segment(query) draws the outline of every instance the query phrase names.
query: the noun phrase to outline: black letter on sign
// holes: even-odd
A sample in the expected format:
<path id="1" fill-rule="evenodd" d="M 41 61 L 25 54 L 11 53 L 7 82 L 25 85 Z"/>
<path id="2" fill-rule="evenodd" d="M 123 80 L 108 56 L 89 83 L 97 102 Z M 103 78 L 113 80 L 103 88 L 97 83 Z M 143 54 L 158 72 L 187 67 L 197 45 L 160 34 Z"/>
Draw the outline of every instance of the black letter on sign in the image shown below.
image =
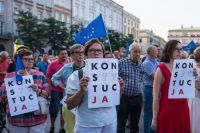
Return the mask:
<path id="1" fill-rule="evenodd" d="M 12 98 L 13 102 L 14 103 L 15 103 L 15 99 L 17 98 Z"/>
<path id="2" fill-rule="evenodd" d="M 93 81 L 97 81 L 97 74 L 93 74 Z"/>
<path id="3" fill-rule="evenodd" d="M 176 63 L 176 69 L 180 69 L 179 68 L 180 63 Z"/>
<path id="4" fill-rule="evenodd" d="M 191 80 L 188 80 L 187 83 L 190 87 L 191 85 Z"/>
<path id="5" fill-rule="evenodd" d="M 25 82 L 26 84 L 31 83 L 31 79 L 25 79 Z"/>
<path id="6" fill-rule="evenodd" d="M 108 70 L 108 64 L 106 63 L 102 63 L 101 65 L 102 69 L 106 70 L 107 68 Z"/>
<path id="7" fill-rule="evenodd" d="M 193 68 L 193 63 L 189 63 L 189 68 Z"/>
<path id="8" fill-rule="evenodd" d="M 175 72 L 174 75 L 174 77 L 177 77 L 178 76 L 178 72 Z"/>
<path id="9" fill-rule="evenodd" d="M 176 80 L 173 81 L 173 86 L 175 86 L 176 82 Z"/>
<path id="10" fill-rule="evenodd" d="M 116 91 L 116 87 L 115 89 L 116 85 L 115 83 L 112 87 L 112 90 L 115 91 Z"/>
<path id="11" fill-rule="evenodd" d="M 96 68 L 97 63 L 92 63 L 92 70 L 97 69 L 95 70 L 99 70 Z"/>
<path id="12" fill-rule="evenodd" d="M 10 86 L 14 86 L 12 83 L 14 82 L 12 81 L 8 81 L 9 88 Z"/>
<path id="13" fill-rule="evenodd" d="M 183 67 L 185 69 L 187 66 L 186 62 L 185 64 L 184 62 L 182 65 L 182 69 Z"/>
<path id="14" fill-rule="evenodd" d="M 94 89 L 94 92 L 96 92 L 96 89 L 97 85 L 93 85 Z"/>
<path id="15" fill-rule="evenodd" d="M 116 63 L 112 63 L 111 65 L 111 69 L 117 69 L 117 67 Z"/>
<path id="16" fill-rule="evenodd" d="M 13 89 L 10 90 L 11 95 L 14 95 L 15 93 Z"/>
<path id="17" fill-rule="evenodd" d="M 22 83 L 23 82 L 19 80 L 18 82 L 17 80 L 17 85 L 21 85 Z"/>
<path id="18" fill-rule="evenodd" d="M 32 96 L 34 95 L 30 94 L 29 97 L 30 100 L 33 100 L 33 97 Z"/>
<path id="19" fill-rule="evenodd" d="M 104 92 L 108 91 L 108 86 L 107 84 L 105 89 L 104 86 L 106 85 L 102 85 L 102 89 Z"/>
<path id="20" fill-rule="evenodd" d="M 25 101 L 25 97 L 24 95 L 22 100 L 22 97 L 20 97 L 20 101 L 22 102 Z"/>

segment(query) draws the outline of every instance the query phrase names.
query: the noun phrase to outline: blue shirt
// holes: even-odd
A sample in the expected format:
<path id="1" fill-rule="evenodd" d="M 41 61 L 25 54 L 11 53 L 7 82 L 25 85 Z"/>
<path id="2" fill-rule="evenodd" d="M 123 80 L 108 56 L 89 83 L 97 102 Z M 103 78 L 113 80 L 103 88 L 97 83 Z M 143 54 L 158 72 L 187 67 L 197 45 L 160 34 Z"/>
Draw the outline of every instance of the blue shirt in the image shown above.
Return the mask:
<path id="1" fill-rule="evenodd" d="M 46 73 L 49 63 L 45 63 L 42 61 L 38 62 L 36 65 L 39 69 L 42 73 L 43 72 L 44 75 L 46 75 Z"/>
<path id="2" fill-rule="evenodd" d="M 159 64 L 156 59 L 152 59 L 148 57 L 147 57 L 143 63 L 144 73 L 144 84 L 145 86 L 149 86 L 152 87 L 153 85 L 153 81 L 151 77 L 153 75 L 154 75 L 155 72 L 157 68 L 158 63 Z"/>
<path id="3" fill-rule="evenodd" d="M 88 91 L 87 91 L 89 88 L 86 90 L 80 105 L 77 108 L 76 120 L 76 124 L 83 127 L 102 127 L 113 123 L 117 121 L 116 107 L 115 106 L 111 107 L 106 107 L 89 109 L 88 106 Z M 78 71 L 74 71 L 69 77 L 67 82 L 67 86 L 65 90 L 68 95 L 72 95 L 80 88 L 80 84 L 78 75 Z M 85 69 L 87 68 L 85 66 L 83 69 L 83 74 L 85 75 L 89 72 Z"/>
<path id="4" fill-rule="evenodd" d="M 124 81 L 124 90 L 123 94 L 127 96 L 136 96 L 140 94 L 141 94 L 141 90 L 142 86 L 141 85 L 143 73 L 142 62 L 140 61 L 134 63 L 129 57 L 127 58 L 121 59 L 119 62 L 119 75 Z"/>

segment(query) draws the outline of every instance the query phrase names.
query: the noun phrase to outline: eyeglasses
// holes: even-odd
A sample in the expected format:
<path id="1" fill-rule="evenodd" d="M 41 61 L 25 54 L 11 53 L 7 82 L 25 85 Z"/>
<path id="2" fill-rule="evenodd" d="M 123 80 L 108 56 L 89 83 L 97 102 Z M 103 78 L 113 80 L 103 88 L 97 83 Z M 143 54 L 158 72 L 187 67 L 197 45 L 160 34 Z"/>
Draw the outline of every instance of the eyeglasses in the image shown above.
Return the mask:
<path id="1" fill-rule="evenodd" d="M 84 51 L 75 51 L 72 53 L 77 54 L 84 54 Z"/>
<path id="2" fill-rule="evenodd" d="M 34 61 L 34 59 L 32 58 L 22 58 L 22 60 L 27 61 Z"/>
<path id="3" fill-rule="evenodd" d="M 93 54 L 97 53 L 98 54 L 103 53 L 103 50 L 101 49 L 89 49 L 88 52 Z"/>
<path id="4" fill-rule="evenodd" d="M 174 50 L 178 52 L 180 52 L 184 49 L 182 48 L 175 48 Z"/>

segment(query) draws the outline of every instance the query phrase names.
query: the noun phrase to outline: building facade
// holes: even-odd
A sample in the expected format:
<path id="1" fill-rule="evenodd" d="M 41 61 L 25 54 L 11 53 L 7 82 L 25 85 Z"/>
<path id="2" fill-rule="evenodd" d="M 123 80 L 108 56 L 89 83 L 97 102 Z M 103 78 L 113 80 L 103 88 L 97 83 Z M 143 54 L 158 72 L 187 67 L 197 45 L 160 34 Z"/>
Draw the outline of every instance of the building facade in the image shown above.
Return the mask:
<path id="1" fill-rule="evenodd" d="M 166 41 L 162 38 L 154 34 L 153 31 L 151 31 L 146 29 L 144 30 L 140 30 L 140 44 L 142 51 L 143 54 L 146 54 L 146 49 L 151 45 L 157 45 L 162 49 L 163 49 L 166 43 Z"/>
<path id="2" fill-rule="evenodd" d="M 139 40 L 140 24 L 140 19 L 137 17 L 131 14 L 124 10 L 123 13 L 123 34 L 127 36 L 130 35 L 131 35 L 135 38 L 133 39 L 137 41 Z"/>
<path id="3" fill-rule="evenodd" d="M 177 29 L 172 29 L 168 31 L 168 40 L 179 40 L 184 46 L 191 42 L 192 40 L 198 45 L 200 45 L 200 27 L 192 27 L 194 26 L 189 27 L 185 27 L 181 26 L 181 28 Z"/>
<path id="4" fill-rule="evenodd" d="M 104 21 L 105 24 L 108 29 L 114 30 L 120 33 L 122 33 L 123 29 L 122 25 L 123 21 L 122 16 L 123 18 L 123 7 L 115 2 L 111 0 L 72 0 L 72 23 L 74 24 L 78 24 L 83 23 L 81 24 L 86 25 L 90 22 L 100 14 L 102 14 Z"/>

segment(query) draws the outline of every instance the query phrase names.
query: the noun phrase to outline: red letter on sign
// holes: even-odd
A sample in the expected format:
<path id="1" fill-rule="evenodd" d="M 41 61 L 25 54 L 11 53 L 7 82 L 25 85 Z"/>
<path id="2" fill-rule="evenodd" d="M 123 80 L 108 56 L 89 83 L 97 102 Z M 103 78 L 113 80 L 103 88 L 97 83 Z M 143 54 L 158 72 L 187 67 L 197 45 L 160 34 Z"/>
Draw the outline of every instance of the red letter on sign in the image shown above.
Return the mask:
<path id="1" fill-rule="evenodd" d="M 108 100 L 106 96 L 104 96 L 102 100 L 102 103 L 107 102 L 108 102 Z"/>
<path id="2" fill-rule="evenodd" d="M 95 104 L 96 102 L 96 97 L 95 95 L 94 100 L 92 103 Z"/>
<path id="3" fill-rule="evenodd" d="M 22 106 L 22 110 L 28 109 L 27 108 L 25 104 L 24 103 Z"/>
<path id="4" fill-rule="evenodd" d="M 18 111 L 17 110 L 16 106 L 15 105 L 14 112 Z"/>
<path id="5" fill-rule="evenodd" d="M 170 94 L 173 95 L 174 95 L 175 91 L 175 89 L 172 90 L 174 91 Z"/>
<path id="6" fill-rule="evenodd" d="M 180 95 L 184 95 L 184 93 L 182 89 L 180 89 L 179 94 Z"/>

